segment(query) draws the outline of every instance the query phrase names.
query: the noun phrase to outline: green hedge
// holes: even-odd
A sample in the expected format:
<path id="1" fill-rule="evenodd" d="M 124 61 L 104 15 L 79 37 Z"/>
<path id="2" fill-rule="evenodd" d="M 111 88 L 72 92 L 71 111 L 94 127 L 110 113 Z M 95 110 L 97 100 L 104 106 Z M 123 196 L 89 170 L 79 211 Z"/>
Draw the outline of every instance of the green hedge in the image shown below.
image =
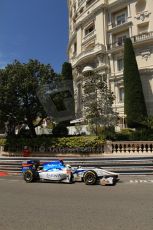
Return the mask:
<path id="1" fill-rule="evenodd" d="M 134 131 L 135 130 L 127 129 L 123 129 L 121 132 L 116 134 L 116 140 L 120 141 L 124 140 L 122 141 L 153 141 L 153 130 L 149 129 L 142 129 Z"/>
<path id="2" fill-rule="evenodd" d="M 20 147 L 27 146 L 32 147 L 32 148 L 37 146 L 38 147 L 42 146 L 47 147 L 67 147 L 71 148 L 80 147 L 97 147 L 104 144 L 107 137 L 101 136 L 79 136 L 67 137 L 63 137 L 43 136 L 39 136 L 35 138 L 0 138 L 0 145 L 3 145 L 7 147 L 15 147 L 19 146 Z M 140 130 L 134 131 L 130 129 L 123 129 L 122 132 L 114 134 L 113 132 L 113 138 L 107 138 L 114 141 L 125 141 L 152 141 L 153 139 L 153 130 Z"/>
<path id="3" fill-rule="evenodd" d="M 69 148 L 76 147 L 95 147 L 104 144 L 105 141 L 104 141 L 102 137 L 90 136 L 78 136 L 74 137 L 64 137 L 60 138 L 50 137 L 37 137 L 32 139 L 24 138 L 16 138 L 0 139 L 0 145 L 11 146 L 31 146 L 29 147 L 37 146 L 56 147 L 71 147 Z"/>

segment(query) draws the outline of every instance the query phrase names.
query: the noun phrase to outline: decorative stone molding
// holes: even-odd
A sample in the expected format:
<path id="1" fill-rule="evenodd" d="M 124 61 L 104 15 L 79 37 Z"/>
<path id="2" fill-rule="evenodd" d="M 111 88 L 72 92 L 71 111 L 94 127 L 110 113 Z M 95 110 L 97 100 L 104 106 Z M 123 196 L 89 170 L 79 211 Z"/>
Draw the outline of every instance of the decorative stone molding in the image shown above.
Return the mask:
<path id="1" fill-rule="evenodd" d="M 74 92 L 74 96 L 76 100 L 77 94 L 77 89 L 75 87 Z"/>
<path id="2" fill-rule="evenodd" d="M 142 58 L 146 60 L 147 62 L 148 58 L 152 55 L 151 54 L 150 50 L 144 50 L 146 51 L 142 51 L 141 54 Z"/>
<path id="3" fill-rule="evenodd" d="M 124 82 L 123 79 L 117 79 L 114 83 L 116 87 L 121 88 L 124 86 Z"/>
<path id="4" fill-rule="evenodd" d="M 144 21 L 146 17 L 150 17 L 149 16 L 151 13 L 152 12 L 144 11 L 139 13 L 134 17 L 138 20 Z"/>
<path id="5" fill-rule="evenodd" d="M 82 68 L 82 64 L 80 64 L 83 59 L 87 59 L 85 58 L 91 56 L 101 53 L 106 53 L 106 48 L 103 44 L 97 43 L 93 48 L 88 50 L 88 49 L 83 51 L 77 56 L 73 59 L 71 61 L 73 67 L 77 67 L 75 66 L 80 65 Z"/>
<path id="6" fill-rule="evenodd" d="M 73 79 L 76 79 L 78 75 L 78 73 L 76 69 L 77 68 L 73 69 L 72 73 L 73 75 Z"/>
<path id="7" fill-rule="evenodd" d="M 98 53 L 97 58 L 96 62 L 97 66 L 101 66 L 104 61 L 104 55 L 103 54 L 99 54 Z"/>
<path id="8" fill-rule="evenodd" d="M 76 70 L 78 74 L 82 73 L 82 66 L 81 65 L 77 65 L 76 68 Z"/>
<path id="9" fill-rule="evenodd" d="M 80 21 L 79 19 L 81 18 L 79 18 L 81 15 L 77 18 L 76 26 L 75 28 L 76 30 L 90 20 L 90 19 L 95 18 L 95 15 L 98 14 L 99 10 L 100 12 L 102 8 L 106 8 L 107 6 L 107 4 L 103 3 L 101 4 L 97 7 L 91 11 L 89 13 L 89 10 L 84 11 L 84 16 Z M 97 0 L 98 3 L 99 0 Z M 96 2 L 95 3 L 96 5 Z"/>
<path id="10" fill-rule="evenodd" d="M 148 76 L 153 75 L 153 66 L 149 67 L 151 68 L 143 68 L 139 69 L 140 73 L 145 76 L 148 75 L 146 76 L 150 75 Z"/>

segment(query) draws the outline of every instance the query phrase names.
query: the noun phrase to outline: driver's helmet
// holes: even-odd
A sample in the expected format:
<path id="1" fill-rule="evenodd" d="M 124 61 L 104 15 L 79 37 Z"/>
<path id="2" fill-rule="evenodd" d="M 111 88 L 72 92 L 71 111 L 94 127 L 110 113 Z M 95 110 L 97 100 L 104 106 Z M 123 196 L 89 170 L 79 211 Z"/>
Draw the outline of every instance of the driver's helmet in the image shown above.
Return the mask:
<path id="1" fill-rule="evenodd" d="M 64 165 L 64 163 L 62 159 L 59 160 L 62 165 Z"/>
<path id="2" fill-rule="evenodd" d="M 67 169 L 68 168 L 70 168 L 72 167 L 68 164 L 66 164 Z"/>

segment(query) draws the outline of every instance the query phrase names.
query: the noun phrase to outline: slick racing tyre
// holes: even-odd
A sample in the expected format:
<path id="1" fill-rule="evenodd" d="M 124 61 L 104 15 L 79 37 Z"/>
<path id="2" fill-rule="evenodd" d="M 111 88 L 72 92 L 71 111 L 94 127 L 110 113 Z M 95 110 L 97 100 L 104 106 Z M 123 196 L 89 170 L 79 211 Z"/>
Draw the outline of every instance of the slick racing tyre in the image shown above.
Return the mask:
<path id="1" fill-rule="evenodd" d="M 24 176 L 23 174 L 24 180 L 28 183 L 30 183 L 34 181 L 35 179 L 35 175 L 34 171 L 30 170 L 26 170 L 28 171 L 24 172 Z"/>
<path id="2" fill-rule="evenodd" d="M 69 184 L 72 184 L 74 182 L 73 179 L 73 174 L 71 173 L 70 177 Z"/>
<path id="3" fill-rule="evenodd" d="M 33 161 L 34 163 L 33 168 L 34 166 L 36 171 L 40 165 L 40 161 L 39 160 L 35 160 Z"/>
<path id="4" fill-rule="evenodd" d="M 84 179 L 84 183 L 87 185 L 92 185 L 96 184 L 97 178 L 97 176 L 95 172 L 93 171 L 89 171 L 85 172 L 83 179 Z"/>

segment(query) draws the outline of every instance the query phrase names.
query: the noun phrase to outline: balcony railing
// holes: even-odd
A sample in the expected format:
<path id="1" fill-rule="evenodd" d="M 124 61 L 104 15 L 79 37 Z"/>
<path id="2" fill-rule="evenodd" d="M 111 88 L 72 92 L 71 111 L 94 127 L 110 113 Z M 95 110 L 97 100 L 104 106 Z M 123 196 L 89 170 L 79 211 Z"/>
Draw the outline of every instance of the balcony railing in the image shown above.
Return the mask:
<path id="1" fill-rule="evenodd" d="M 153 39 L 153 31 L 149 32 L 148 32 L 141 34 L 131 37 L 132 42 L 135 43 L 148 40 Z M 124 40 L 122 41 L 116 41 L 111 44 L 109 44 L 107 45 L 107 49 L 110 50 L 118 47 L 122 47 L 124 44 Z"/>
<path id="2" fill-rule="evenodd" d="M 117 47 L 122 47 L 124 45 L 124 41 L 116 41 L 111 44 L 108 44 L 107 47 L 108 51 L 109 50 L 113 49 Z"/>
<path id="3" fill-rule="evenodd" d="M 86 35 L 83 39 L 83 42 L 87 40 L 96 35 L 96 31 L 94 30 L 92 31 Z"/>
<path id="4" fill-rule="evenodd" d="M 105 52 L 106 49 L 104 45 L 100 44 L 96 44 L 94 48 L 87 50 L 82 51 L 79 55 L 73 58 L 72 59 L 72 63 L 73 65 L 77 64 L 77 62 L 84 58 L 86 58 L 86 57 L 97 53 L 101 51 L 101 52 Z"/>
<path id="5" fill-rule="evenodd" d="M 112 24 L 112 28 L 118 27 L 123 25 L 129 22 L 128 21 L 126 18 L 125 20 L 120 22 L 121 23 L 117 23 L 113 22 Z"/>
<path id="6" fill-rule="evenodd" d="M 153 38 L 153 31 L 149 32 L 148 32 L 134 36 L 132 37 L 132 41 L 135 42 L 137 42 L 147 40 Z"/>
<path id="7" fill-rule="evenodd" d="M 112 153 L 117 153 L 119 154 L 126 153 L 130 154 L 135 153 L 141 154 L 142 153 L 153 153 L 153 142 L 151 141 L 120 141 L 118 142 L 112 142 Z"/>

